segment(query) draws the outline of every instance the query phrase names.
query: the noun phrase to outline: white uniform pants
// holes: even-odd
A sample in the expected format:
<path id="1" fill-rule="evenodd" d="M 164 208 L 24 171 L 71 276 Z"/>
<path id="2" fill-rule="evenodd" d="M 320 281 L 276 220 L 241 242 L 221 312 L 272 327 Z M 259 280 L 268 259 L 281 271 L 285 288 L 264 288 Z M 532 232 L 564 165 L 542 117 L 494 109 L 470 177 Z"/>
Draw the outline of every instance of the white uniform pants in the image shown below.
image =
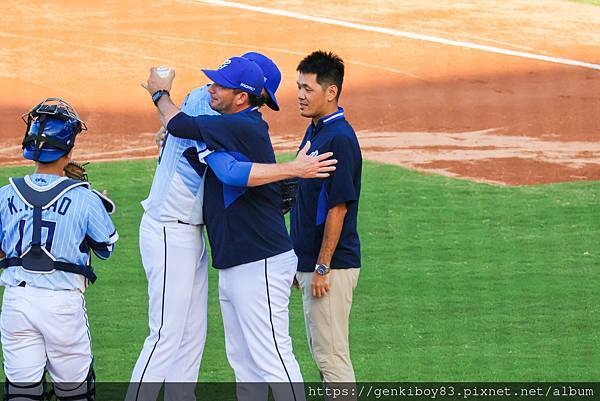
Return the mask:
<path id="1" fill-rule="evenodd" d="M 194 392 L 207 333 L 208 261 L 203 234 L 203 226 L 195 226 L 172 222 L 160 222 L 144 214 L 140 227 L 140 251 L 148 282 L 149 308 L 149 325 L 150 331 L 133 371 L 126 401 L 153 401 L 157 398 L 162 382 L 173 383 L 165 386 L 165 400 L 175 400 L 180 401 L 195 400 Z"/>
<path id="2" fill-rule="evenodd" d="M 77 290 L 52 290 L 25 286 L 27 287 L 7 287 L 4 293 L 0 320 L 4 370 L 9 381 L 13 383 L 27 383 L 31 384 L 41 382 L 46 367 L 55 383 L 75 384 L 84 382 L 93 360 L 87 315 L 83 294 Z"/>
<path id="3" fill-rule="evenodd" d="M 225 269 L 219 270 L 219 297 L 224 325 L 227 358 L 236 375 L 238 401 L 266 401 L 270 384 L 275 401 L 304 401 L 303 379 L 292 349 L 292 342 L 289 333 L 289 320 L 288 309 L 291 287 L 296 269 L 297 258 L 292 250 L 269 258 Z"/>

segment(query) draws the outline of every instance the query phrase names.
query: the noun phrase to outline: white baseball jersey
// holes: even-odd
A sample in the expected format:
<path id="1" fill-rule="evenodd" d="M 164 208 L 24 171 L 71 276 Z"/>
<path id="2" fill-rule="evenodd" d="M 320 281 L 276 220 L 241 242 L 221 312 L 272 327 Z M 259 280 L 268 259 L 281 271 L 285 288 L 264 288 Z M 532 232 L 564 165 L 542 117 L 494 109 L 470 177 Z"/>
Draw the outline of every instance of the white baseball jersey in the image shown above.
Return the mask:
<path id="1" fill-rule="evenodd" d="M 116 230 L 99 197 L 85 187 L 79 187 L 71 190 L 64 194 L 50 207 L 42 211 L 42 245 L 59 261 L 82 265 L 88 264 L 90 251 L 80 246 L 85 239 L 104 245 L 109 255 L 118 237 Z M 19 257 L 31 246 L 33 226 L 33 212 L 23 201 L 11 185 L 0 188 L 0 235 L 1 247 L 7 258 Z M 62 271 L 55 271 L 51 273 L 35 273 L 27 271 L 17 265 L 6 269 L 0 278 L 0 283 L 5 286 L 16 286 L 24 280 L 29 286 L 54 290 L 70 290 L 77 289 L 84 291 L 88 281 L 81 275 Z M 55 175 L 35 174 L 24 178 L 33 189 L 42 189 L 65 179 Z"/>
<path id="2" fill-rule="evenodd" d="M 126 401 L 153 401 L 157 399 L 162 383 L 166 382 L 164 400 L 195 400 L 194 394 L 207 332 L 208 300 L 208 255 L 205 248 L 203 219 L 204 173 L 206 166 L 201 160 L 209 153 L 203 143 L 167 135 L 159 160 L 149 197 L 142 202 L 145 212 L 140 225 L 140 253 L 148 281 L 149 306 L 148 311 L 150 332 L 146 339 L 132 373 L 126 397 Z M 210 108 L 210 97 L 207 85 L 191 92 L 182 103 L 182 111 L 190 115 L 219 114 Z"/>
<path id="3" fill-rule="evenodd" d="M 204 143 L 198 141 L 178 138 L 167 134 L 158 162 L 149 196 L 142 202 L 145 212 L 157 221 L 179 221 L 195 225 L 204 224 L 203 213 L 204 175 L 206 168 L 203 158 L 209 153 Z M 209 84 L 191 91 L 182 104 L 181 111 L 191 116 L 206 115 L 219 115 L 210 106 L 210 95 L 208 91 Z"/>

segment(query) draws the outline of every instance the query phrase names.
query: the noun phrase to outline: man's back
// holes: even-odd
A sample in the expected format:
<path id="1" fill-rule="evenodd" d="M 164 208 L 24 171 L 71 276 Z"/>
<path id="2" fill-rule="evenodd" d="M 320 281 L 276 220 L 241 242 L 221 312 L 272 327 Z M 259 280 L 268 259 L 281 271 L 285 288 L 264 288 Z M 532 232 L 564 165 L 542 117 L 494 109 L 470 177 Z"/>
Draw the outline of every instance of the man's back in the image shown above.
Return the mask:
<path id="1" fill-rule="evenodd" d="M 291 250 L 291 244 L 280 209 L 281 196 L 278 185 L 270 184 L 251 188 L 230 186 L 222 183 L 211 170 L 207 173 L 204 209 L 209 237 L 213 251 L 213 265 L 218 268 L 225 268 L 266 258 Z M 268 132 L 268 127 L 257 110 L 249 109 L 239 113 L 214 117 L 203 117 L 196 120 L 209 148 L 218 149 L 225 149 L 238 160 L 265 163 L 275 163 L 275 156 Z"/>
<path id="2" fill-rule="evenodd" d="M 96 249 L 104 247 L 110 251 L 118 236 L 114 227 L 99 198 L 87 188 L 78 187 L 68 191 L 49 207 L 42 211 L 42 221 L 41 246 L 58 261 L 81 265 L 86 265 L 89 261 L 89 244 L 93 242 Z M 7 259 L 20 257 L 31 247 L 33 233 L 33 209 L 28 206 L 11 185 L 0 188 L 0 232 L 1 248 L 6 254 Z M 18 266 L 7 267 L 0 280 L 4 286 L 15 286 L 24 280 L 29 286 L 57 290 L 84 289 L 87 285 L 86 279 L 81 275 L 60 271 L 45 274 L 29 272 Z M 31 188 L 43 190 L 51 187 L 64 179 L 54 175 L 36 174 L 24 178 Z"/>

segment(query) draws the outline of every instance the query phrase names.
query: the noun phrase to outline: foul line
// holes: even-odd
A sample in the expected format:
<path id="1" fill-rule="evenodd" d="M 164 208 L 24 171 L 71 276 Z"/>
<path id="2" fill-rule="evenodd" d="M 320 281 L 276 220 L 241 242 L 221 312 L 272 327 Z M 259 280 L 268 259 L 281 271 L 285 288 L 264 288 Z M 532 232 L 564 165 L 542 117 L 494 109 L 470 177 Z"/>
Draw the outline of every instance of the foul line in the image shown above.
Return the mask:
<path id="1" fill-rule="evenodd" d="M 600 70 L 600 65 L 576 60 L 541 55 L 533 53 L 505 49 L 497 47 L 462 41 L 456 41 L 428 35 L 413 33 L 399 30 L 356 23 L 324 17 L 312 16 L 284 10 L 249 5 L 241 3 L 219 0 L 197 0 L 195 1 L 218 6 L 234 8 L 268 14 L 281 16 L 325 24 L 340 26 L 354 29 L 385 34 L 410 39 L 430 42 L 452 46 L 478 50 L 486 52 L 512 56 L 536 60 L 558 64 L 569 65 L 586 68 L 594 70 Z"/>

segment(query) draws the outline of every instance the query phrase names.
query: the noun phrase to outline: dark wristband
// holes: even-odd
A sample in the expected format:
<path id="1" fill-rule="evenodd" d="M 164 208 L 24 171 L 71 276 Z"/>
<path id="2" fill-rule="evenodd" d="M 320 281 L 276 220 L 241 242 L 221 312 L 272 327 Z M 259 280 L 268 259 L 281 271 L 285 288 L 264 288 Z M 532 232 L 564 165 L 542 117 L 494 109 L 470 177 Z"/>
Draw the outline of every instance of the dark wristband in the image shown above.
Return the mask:
<path id="1" fill-rule="evenodd" d="M 161 97 L 165 95 L 170 96 L 170 92 L 164 89 L 162 89 L 157 91 L 152 95 L 152 100 L 155 105 L 156 106 Z"/>

